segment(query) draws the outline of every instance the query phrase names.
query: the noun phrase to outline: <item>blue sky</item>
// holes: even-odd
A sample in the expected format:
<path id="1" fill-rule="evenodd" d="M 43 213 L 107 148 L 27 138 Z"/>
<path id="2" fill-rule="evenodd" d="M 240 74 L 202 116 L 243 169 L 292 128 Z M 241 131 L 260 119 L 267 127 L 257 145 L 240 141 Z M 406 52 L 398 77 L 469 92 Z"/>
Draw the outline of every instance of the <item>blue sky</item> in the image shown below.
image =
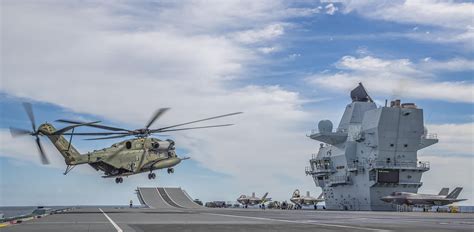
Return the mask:
<path id="1" fill-rule="evenodd" d="M 419 159 L 431 162 L 432 170 L 424 174 L 422 192 L 435 193 L 442 187 L 464 186 L 463 198 L 471 198 L 466 204 L 473 204 L 474 82 L 474 46 L 473 3 L 458 1 L 249 1 L 131 2 L 99 3 L 92 1 L 2 1 L 2 49 L 0 93 L 0 166 L 0 205 L 73 204 L 124 204 L 134 198 L 133 191 L 137 186 L 182 186 L 193 196 L 205 200 L 234 200 L 241 194 L 269 192 L 274 199 L 287 199 L 295 188 L 318 195 L 320 191 L 303 171 L 312 153 L 316 153 L 317 143 L 304 136 L 323 119 L 329 119 L 337 125 L 346 104 L 350 102 L 348 91 L 362 81 L 374 99 L 381 105 L 387 99 L 401 98 L 403 102 L 414 102 L 425 111 L 425 124 L 430 131 L 439 135 L 440 143 L 419 152 Z M 41 166 L 31 138 L 15 140 L 10 138 L 7 128 L 11 126 L 29 128 L 28 121 L 21 107 L 21 101 L 33 102 L 38 123 L 63 118 L 87 120 L 100 120 L 106 123 L 131 128 L 141 127 L 156 108 L 173 107 L 155 125 L 167 125 L 235 111 L 245 111 L 243 115 L 218 120 L 214 123 L 236 123 L 234 127 L 172 133 L 180 155 L 193 157 L 177 167 L 173 176 L 160 171 L 157 180 L 149 181 L 144 174 L 128 178 L 119 186 L 113 180 L 100 178 L 101 174 L 88 167 L 79 167 L 67 176 L 61 175 L 64 168 L 60 155 L 44 140 L 52 165 Z M 91 142 L 75 139 L 73 144 L 82 152 L 109 146 L 117 140 Z"/>

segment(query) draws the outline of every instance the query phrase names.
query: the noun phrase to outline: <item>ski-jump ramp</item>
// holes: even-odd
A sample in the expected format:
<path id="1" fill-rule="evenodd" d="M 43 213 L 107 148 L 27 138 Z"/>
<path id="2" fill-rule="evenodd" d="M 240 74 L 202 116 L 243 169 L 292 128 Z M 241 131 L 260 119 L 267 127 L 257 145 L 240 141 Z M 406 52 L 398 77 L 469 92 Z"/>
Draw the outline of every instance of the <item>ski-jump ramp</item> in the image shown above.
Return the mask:
<path id="1" fill-rule="evenodd" d="M 180 188 L 152 187 L 137 187 L 137 196 L 141 204 L 155 209 L 172 209 L 180 208 L 195 209 L 202 208 L 204 207 L 195 203 L 192 199 L 186 192 L 186 191 Z"/>

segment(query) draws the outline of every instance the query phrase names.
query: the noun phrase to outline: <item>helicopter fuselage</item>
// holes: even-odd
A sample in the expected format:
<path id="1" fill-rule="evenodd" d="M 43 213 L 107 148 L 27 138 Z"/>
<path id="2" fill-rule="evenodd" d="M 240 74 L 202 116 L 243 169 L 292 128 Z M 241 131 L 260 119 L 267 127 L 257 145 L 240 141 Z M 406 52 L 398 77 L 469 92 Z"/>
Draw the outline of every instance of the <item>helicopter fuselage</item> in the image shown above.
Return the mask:
<path id="1" fill-rule="evenodd" d="M 171 143 L 168 141 L 164 141 L 154 138 L 137 138 L 133 139 L 127 140 L 114 144 L 110 147 L 94 151 L 81 155 L 81 159 L 77 160 L 78 164 L 87 163 L 95 169 L 104 172 L 104 177 L 125 176 L 131 175 L 144 172 L 150 172 L 154 170 L 169 168 L 173 167 L 181 162 L 181 158 L 178 158 Z"/>

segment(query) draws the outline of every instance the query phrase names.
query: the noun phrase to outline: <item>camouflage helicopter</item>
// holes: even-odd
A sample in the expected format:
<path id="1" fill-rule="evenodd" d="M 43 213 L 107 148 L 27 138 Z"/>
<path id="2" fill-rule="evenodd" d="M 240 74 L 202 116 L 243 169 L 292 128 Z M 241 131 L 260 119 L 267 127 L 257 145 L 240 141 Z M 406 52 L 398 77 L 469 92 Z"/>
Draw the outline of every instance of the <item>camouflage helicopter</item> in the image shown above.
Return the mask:
<path id="1" fill-rule="evenodd" d="M 103 178 L 116 178 L 115 183 L 123 183 L 123 176 L 128 176 L 146 172 L 149 172 L 148 179 L 155 179 L 156 177 L 154 170 L 167 169 L 168 174 L 174 173 L 173 167 L 189 157 L 179 158 L 176 153 L 174 140 L 169 139 L 165 140 L 149 137 L 150 135 L 158 133 L 166 132 L 229 126 L 234 124 L 227 124 L 195 127 L 175 128 L 195 123 L 239 114 L 243 112 L 237 112 L 198 120 L 174 125 L 155 129 L 150 129 L 153 123 L 170 108 L 161 108 L 155 112 L 144 128 L 132 130 L 98 124 L 101 121 L 89 122 L 81 122 L 61 119 L 56 121 L 64 123 L 68 123 L 70 125 L 58 130 L 50 123 L 41 124 L 37 129 L 31 103 L 22 103 L 24 107 L 32 126 L 32 131 L 10 127 L 10 131 L 13 137 L 28 135 L 34 136 L 36 140 L 36 144 L 43 164 L 50 164 L 40 141 L 40 136 L 45 136 L 50 139 L 53 144 L 64 158 L 67 166 L 64 175 L 68 174 L 76 165 L 88 164 L 98 171 L 104 171 Z M 80 154 L 75 147 L 71 145 L 73 136 L 97 136 L 94 138 L 89 138 L 85 140 L 100 140 L 134 136 L 136 137 L 116 143 L 109 147 L 84 154 Z M 74 133 L 74 129 L 82 126 L 93 127 L 109 131 L 101 132 Z M 69 142 L 64 136 L 69 135 Z"/>

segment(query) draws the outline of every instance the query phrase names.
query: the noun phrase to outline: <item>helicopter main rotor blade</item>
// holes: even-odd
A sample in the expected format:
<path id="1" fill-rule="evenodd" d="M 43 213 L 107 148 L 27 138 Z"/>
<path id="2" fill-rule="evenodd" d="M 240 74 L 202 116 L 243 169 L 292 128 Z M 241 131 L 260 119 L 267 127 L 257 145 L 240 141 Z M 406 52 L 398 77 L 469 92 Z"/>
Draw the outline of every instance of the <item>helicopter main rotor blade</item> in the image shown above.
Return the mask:
<path id="1" fill-rule="evenodd" d="M 23 102 L 23 106 L 30 120 L 32 127 L 33 131 L 36 132 L 36 128 L 35 119 L 33 112 L 31 103 L 27 102 Z"/>
<path id="2" fill-rule="evenodd" d="M 178 124 L 161 128 L 155 129 L 150 131 L 153 132 L 165 131 L 165 129 L 167 129 L 180 126 L 186 125 L 199 122 L 215 119 L 219 118 L 226 117 L 243 113 L 244 112 L 236 112 L 234 113 L 226 114 L 212 117 L 198 120 L 185 123 Z"/>
<path id="3" fill-rule="evenodd" d="M 178 131 L 187 130 L 198 129 L 209 128 L 220 127 L 231 126 L 235 124 L 223 124 L 221 125 L 204 126 L 198 127 L 183 128 L 175 129 L 163 130 L 155 131 L 157 132 L 152 131 L 149 133 L 158 133 L 163 132 Z"/>
<path id="4" fill-rule="evenodd" d="M 145 127 L 147 129 L 162 115 L 171 108 L 161 108 L 157 110 L 152 117 L 148 122 Z"/>
<path id="5" fill-rule="evenodd" d="M 45 153 L 39 138 L 39 136 L 36 136 L 36 142 L 38 149 L 41 158 L 42 164 L 49 164 L 49 161 Z"/>
<path id="6" fill-rule="evenodd" d="M 94 122 L 84 123 L 80 124 L 76 124 L 69 126 L 63 128 L 54 132 L 54 134 L 63 134 L 65 132 L 77 127 L 82 126 L 88 126 L 92 125 L 96 123 L 100 123 L 100 121 L 96 121 Z"/>
<path id="7" fill-rule="evenodd" d="M 84 136 L 95 135 L 99 136 L 114 135 L 133 135 L 126 132 L 95 132 L 75 133 L 71 133 L 67 132 L 69 133 L 62 133 L 62 135 L 75 135 Z M 53 133 L 53 135 L 56 135 L 56 133 Z"/>
<path id="8" fill-rule="evenodd" d="M 10 129 L 10 134 L 11 132 L 12 137 L 24 136 L 25 135 L 29 135 L 33 132 L 24 129 L 12 127 L 8 128 Z"/>
<path id="9" fill-rule="evenodd" d="M 108 126 L 97 124 L 94 124 L 90 125 L 86 125 L 86 126 L 98 128 L 114 131 L 124 131 L 131 132 L 131 131 L 126 129 L 115 127 Z M 60 119 L 55 121 L 60 122 L 72 124 L 87 124 L 84 122 L 70 120 Z M 96 121 L 99 122 L 101 121 Z"/>
<path id="10" fill-rule="evenodd" d="M 119 138 L 128 136 L 132 136 L 127 134 L 125 135 L 112 136 L 106 137 L 101 137 L 95 138 L 83 139 L 86 140 L 103 140 L 108 139 Z"/>

